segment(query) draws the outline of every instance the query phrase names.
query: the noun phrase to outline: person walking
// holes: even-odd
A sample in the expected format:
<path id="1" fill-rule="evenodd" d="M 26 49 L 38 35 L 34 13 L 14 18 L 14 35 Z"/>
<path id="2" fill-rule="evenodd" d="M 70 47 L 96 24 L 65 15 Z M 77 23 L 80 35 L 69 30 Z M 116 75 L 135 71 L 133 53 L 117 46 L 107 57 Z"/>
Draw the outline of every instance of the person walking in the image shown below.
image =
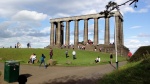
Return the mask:
<path id="1" fill-rule="evenodd" d="M 76 59 L 76 53 L 73 47 L 73 53 L 72 51 L 73 59 L 73 60 Z"/>
<path id="2" fill-rule="evenodd" d="M 40 59 L 40 65 L 38 66 L 41 66 L 42 62 L 44 64 L 45 68 L 47 68 L 45 62 L 45 58 L 46 58 L 44 54 L 43 53 Z"/>
<path id="3" fill-rule="evenodd" d="M 52 59 L 53 53 L 53 49 L 51 47 L 50 49 L 50 59 Z"/>
<path id="4" fill-rule="evenodd" d="M 29 48 L 29 43 L 27 43 L 27 48 Z"/>
<path id="5" fill-rule="evenodd" d="M 113 56 L 111 52 L 110 57 L 110 64 L 112 64 L 112 62 Z"/>
<path id="6" fill-rule="evenodd" d="M 68 50 L 66 50 L 65 53 L 66 54 L 66 58 L 69 57 L 68 54 Z"/>

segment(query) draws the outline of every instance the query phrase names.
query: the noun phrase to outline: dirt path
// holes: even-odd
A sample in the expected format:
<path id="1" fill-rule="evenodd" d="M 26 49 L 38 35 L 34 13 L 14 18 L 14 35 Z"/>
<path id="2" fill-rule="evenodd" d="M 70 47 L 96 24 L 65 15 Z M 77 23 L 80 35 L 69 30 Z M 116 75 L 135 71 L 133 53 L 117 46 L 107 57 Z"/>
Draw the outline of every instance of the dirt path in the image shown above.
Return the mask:
<path id="1" fill-rule="evenodd" d="M 25 74 L 29 76 L 27 80 L 28 80 L 26 84 L 95 84 L 95 83 L 97 79 L 102 77 L 103 75 L 112 71 L 116 69 L 112 66 L 116 66 L 115 63 L 111 65 L 110 64 L 102 65 L 93 66 L 81 67 L 59 67 L 57 66 L 49 67 L 46 69 L 43 67 L 34 66 L 24 65 L 20 65 L 20 74 Z M 0 71 L 2 71 L 2 76 L 3 76 L 4 72 L 4 64 L 2 63 L 0 63 Z M 1 76 L 0 84 L 8 84 L 7 82 L 3 81 L 3 77 L 2 78 Z M 125 65 L 127 63 L 125 62 L 119 62 L 119 66 Z M 8 83 L 11 84 L 19 84 L 16 82 L 12 83 Z"/>

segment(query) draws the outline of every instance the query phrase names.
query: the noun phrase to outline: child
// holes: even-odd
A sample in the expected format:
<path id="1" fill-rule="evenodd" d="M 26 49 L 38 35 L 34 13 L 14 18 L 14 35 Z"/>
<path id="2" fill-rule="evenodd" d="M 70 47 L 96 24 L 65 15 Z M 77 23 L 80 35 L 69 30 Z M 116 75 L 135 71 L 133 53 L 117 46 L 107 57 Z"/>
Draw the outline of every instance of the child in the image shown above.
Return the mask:
<path id="1" fill-rule="evenodd" d="M 40 65 L 39 65 L 40 67 L 43 62 L 46 69 L 47 68 L 45 63 L 45 59 L 46 57 L 44 55 L 43 53 L 40 59 Z"/>

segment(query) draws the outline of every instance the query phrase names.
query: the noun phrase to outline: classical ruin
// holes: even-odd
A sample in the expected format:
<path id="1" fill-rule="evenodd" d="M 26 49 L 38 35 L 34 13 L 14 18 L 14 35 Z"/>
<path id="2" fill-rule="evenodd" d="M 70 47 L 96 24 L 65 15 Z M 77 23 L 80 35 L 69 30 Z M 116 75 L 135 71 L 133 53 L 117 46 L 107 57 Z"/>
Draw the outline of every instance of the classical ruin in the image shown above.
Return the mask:
<path id="1" fill-rule="evenodd" d="M 68 17 L 62 18 L 58 18 L 50 19 L 51 26 L 50 35 L 50 47 L 59 47 L 65 44 L 67 47 L 68 48 L 70 41 L 70 21 L 74 21 L 74 48 L 78 48 L 79 36 L 79 26 L 78 24 L 80 20 L 84 20 L 84 33 L 83 40 L 85 46 L 85 50 L 94 50 L 96 47 L 97 51 L 101 48 L 102 50 L 100 51 L 105 52 L 114 53 L 115 51 L 115 47 L 114 45 L 110 45 L 110 33 L 109 18 L 113 17 L 115 18 L 116 32 L 116 41 L 118 50 L 118 54 L 122 55 L 126 55 L 129 50 L 124 45 L 123 27 L 123 18 L 122 14 L 118 11 L 114 11 L 116 12 L 111 12 L 106 18 L 104 14 L 92 14 L 77 16 Z M 98 36 L 99 32 L 98 31 L 98 19 L 101 18 L 105 18 L 105 26 L 104 44 L 99 44 L 98 39 L 99 39 Z M 94 38 L 93 43 L 92 45 L 88 45 L 88 20 L 90 19 L 94 19 Z M 64 35 L 64 27 L 63 23 L 66 22 L 66 32 Z M 64 40 L 64 36 L 65 34 L 65 38 Z"/>

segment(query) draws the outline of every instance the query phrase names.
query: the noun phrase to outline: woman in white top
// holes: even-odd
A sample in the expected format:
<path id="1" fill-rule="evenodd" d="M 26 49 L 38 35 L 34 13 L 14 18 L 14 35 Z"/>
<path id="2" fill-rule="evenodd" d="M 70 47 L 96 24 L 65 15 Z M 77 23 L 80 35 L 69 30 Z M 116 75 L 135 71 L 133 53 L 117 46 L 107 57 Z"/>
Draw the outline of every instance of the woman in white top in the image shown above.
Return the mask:
<path id="1" fill-rule="evenodd" d="M 76 59 L 76 53 L 73 47 L 73 53 L 72 51 L 73 59 L 73 60 Z"/>
<path id="2" fill-rule="evenodd" d="M 34 65 L 34 61 L 36 60 L 36 54 L 33 54 L 32 58 L 32 62 Z"/>
<path id="3" fill-rule="evenodd" d="M 101 62 L 100 61 L 100 57 L 99 56 L 95 59 L 95 63 Z"/>

